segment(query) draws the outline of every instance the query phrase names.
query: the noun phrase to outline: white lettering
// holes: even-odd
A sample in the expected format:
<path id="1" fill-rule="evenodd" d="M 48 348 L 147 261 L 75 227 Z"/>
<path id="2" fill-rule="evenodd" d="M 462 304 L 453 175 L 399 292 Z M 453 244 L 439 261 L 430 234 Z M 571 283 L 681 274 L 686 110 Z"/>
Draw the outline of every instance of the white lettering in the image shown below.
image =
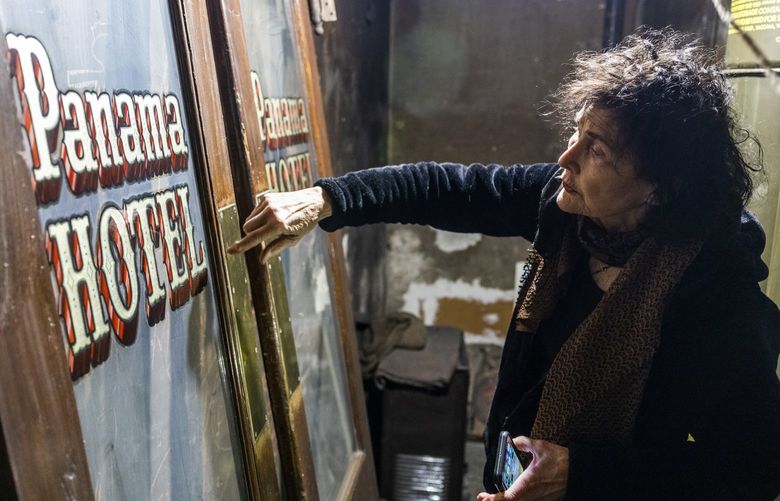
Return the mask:
<path id="1" fill-rule="evenodd" d="M 61 129 L 59 125 L 59 92 L 55 83 L 49 59 L 45 49 L 36 38 L 8 33 L 6 39 L 10 54 L 10 64 L 12 72 L 16 78 L 23 116 L 23 124 L 26 130 L 32 157 L 33 185 L 38 203 L 47 203 L 58 200 L 61 184 L 61 176 L 58 164 L 60 155 Z"/>
<path id="2" fill-rule="evenodd" d="M 100 270 L 100 288 L 108 311 L 111 324 L 118 339 L 125 345 L 134 343 L 137 332 L 137 320 L 139 297 L 139 290 L 135 258 L 127 224 L 121 211 L 114 206 L 110 205 L 104 208 L 100 216 L 97 255 L 97 265 Z"/>
<path id="3" fill-rule="evenodd" d="M 64 166 L 69 187 L 74 194 L 79 195 L 85 192 L 95 192 L 98 184 L 98 164 L 94 154 L 92 140 L 89 133 L 83 102 L 80 95 L 74 91 L 69 91 L 60 96 L 61 110 L 61 121 L 64 133 L 62 153 L 62 161 Z"/>
<path id="4" fill-rule="evenodd" d="M 89 219 L 87 215 L 75 216 L 69 221 L 51 223 L 47 226 L 46 245 L 49 260 L 53 267 L 59 288 L 60 312 L 65 322 L 69 347 L 68 360 L 71 374 L 74 379 L 88 372 L 91 365 L 97 365 L 107 358 L 110 345 L 109 326 L 102 309 L 96 271 L 90 247 L 89 232 Z"/>

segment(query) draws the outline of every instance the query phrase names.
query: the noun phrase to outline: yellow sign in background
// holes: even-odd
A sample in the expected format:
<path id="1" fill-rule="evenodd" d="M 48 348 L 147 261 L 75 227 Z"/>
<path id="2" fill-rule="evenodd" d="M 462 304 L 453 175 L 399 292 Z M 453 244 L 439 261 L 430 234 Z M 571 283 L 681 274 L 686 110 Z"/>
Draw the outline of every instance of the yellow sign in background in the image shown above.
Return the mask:
<path id="1" fill-rule="evenodd" d="M 753 39 L 756 44 L 773 63 L 780 61 L 780 0 L 733 0 L 731 7 L 732 19 L 746 35 Z M 743 39 L 743 37 L 734 26 L 730 26 L 726 60 L 728 65 L 734 67 L 759 67 L 758 59 Z"/>

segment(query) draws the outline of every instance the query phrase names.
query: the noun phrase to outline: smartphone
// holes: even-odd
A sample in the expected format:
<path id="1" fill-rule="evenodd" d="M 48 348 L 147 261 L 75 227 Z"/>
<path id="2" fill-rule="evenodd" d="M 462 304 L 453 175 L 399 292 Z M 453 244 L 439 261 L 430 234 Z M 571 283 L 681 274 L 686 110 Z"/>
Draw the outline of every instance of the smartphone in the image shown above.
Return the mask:
<path id="1" fill-rule="evenodd" d="M 499 438 L 496 459 L 494 470 L 494 482 L 497 489 L 502 492 L 507 490 L 521 474 L 523 470 L 518 451 L 514 445 L 510 435 L 508 431 L 501 431 Z"/>

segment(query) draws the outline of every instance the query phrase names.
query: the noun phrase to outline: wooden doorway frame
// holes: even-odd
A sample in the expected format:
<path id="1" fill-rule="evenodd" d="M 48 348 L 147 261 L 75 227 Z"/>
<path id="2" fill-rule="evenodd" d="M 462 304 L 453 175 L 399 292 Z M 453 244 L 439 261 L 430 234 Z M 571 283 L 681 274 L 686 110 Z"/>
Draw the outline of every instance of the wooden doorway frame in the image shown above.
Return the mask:
<path id="1" fill-rule="evenodd" d="M 289 361 L 295 357 L 288 312 L 285 308 L 286 294 L 280 284 L 282 280 L 278 264 L 262 265 L 257 250 L 247 254 L 247 262 L 253 281 L 256 312 L 272 311 L 273 323 L 263 335 L 263 345 L 278 436 L 289 448 L 281 447 L 282 459 L 289 489 L 301 499 L 319 499 L 316 486 L 310 479 L 314 478 L 313 461 L 308 451 L 308 434 L 306 430 L 305 411 L 296 395 L 301 389 L 289 375 Z M 210 3 L 214 48 L 220 56 L 217 61 L 220 85 L 223 90 L 223 108 L 228 128 L 236 132 L 229 138 L 240 215 L 246 219 L 253 207 L 253 196 L 269 187 L 262 176 L 254 175 L 248 180 L 245 173 L 263 172 L 264 161 L 259 122 L 253 107 L 249 60 L 239 0 L 223 0 Z M 328 234 L 328 252 L 334 279 L 333 298 L 340 330 L 339 335 L 345 368 L 357 449 L 352 455 L 337 499 L 379 499 L 363 391 L 358 353 L 340 234 Z M 293 33 L 310 119 L 314 149 L 321 175 L 330 177 L 332 170 L 309 15 L 308 3 L 292 1 L 290 5 L 293 16 L 291 29 Z"/>

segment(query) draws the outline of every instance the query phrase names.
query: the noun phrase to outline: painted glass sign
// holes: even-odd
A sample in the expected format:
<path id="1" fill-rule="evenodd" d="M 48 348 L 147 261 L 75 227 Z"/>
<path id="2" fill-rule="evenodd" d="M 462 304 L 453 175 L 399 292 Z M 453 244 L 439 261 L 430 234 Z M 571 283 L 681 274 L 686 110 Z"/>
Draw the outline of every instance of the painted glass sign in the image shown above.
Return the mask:
<path id="1" fill-rule="evenodd" d="M 327 244 L 323 233 L 315 230 L 282 255 L 283 268 L 305 409 L 319 495 L 321 499 L 334 499 L 344 478 L 349 459 L 356 446 L 344 365 L 341 352 L 335 306 L 331 300 L 332 277 L 327 252 Z M 300 60 L 294 41 L 289 5 L 281 0 L 244 1 L 241 6 L 250 64 L 254 106 L 261 128 L 260 132 L 264 148 L 265 174 L 270 190 L 287 191 L 310 187 L 317 176 L 317 168 L 308 116 L 308 105 L 300 72 Z"/>
<path id="2" fill-rule="evenodd" d="M 221 499 L 239 497 L 243 488 L 227 387 L 223 376 L 218 324 L 201 207 L 190 154 L 191 145 L 167 2 L 151 0 L 140 7 L 123 2 L 78 1 L 65 3 L 30 0 L 22 9 L 8 1 L 0 5 L 20 120 L 19 150 L 29 165 L 51 271 L 94 491 L 98 499 L 165 499 L 171 497 Z"/>

